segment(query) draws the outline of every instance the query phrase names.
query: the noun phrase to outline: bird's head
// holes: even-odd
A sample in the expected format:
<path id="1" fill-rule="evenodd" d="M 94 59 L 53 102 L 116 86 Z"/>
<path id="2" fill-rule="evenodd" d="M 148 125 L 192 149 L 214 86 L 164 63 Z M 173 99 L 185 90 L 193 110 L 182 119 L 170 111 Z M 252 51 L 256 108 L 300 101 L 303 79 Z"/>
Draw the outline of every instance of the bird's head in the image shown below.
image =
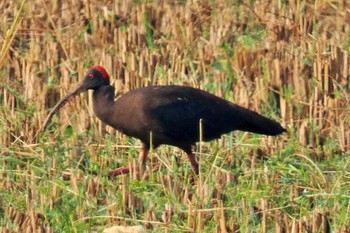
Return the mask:
<path id="1" fill-rule="evenodd" d="M 95 90 L 102 86 L 109 85 L 110 85 L 109 75 L 108 74 L 105 69 L 101 66 L 94 66 L 90 68 L 89 68 L 86 73 L 82 81 L 79 82 L 74 88 L 70 90 L 67 94 L 67 95 L 61 100 L 73 98 L 72 97 L 88 90 Z"/>
<path id="2" fill-rule="evenodd" d="M 43 128 L 45 129 L 48 124 L 51 120 L 54 114 L 58 112 L 60 108 L 62 108 L 70 99 L 79 94 L 88 90 L 95 90 L 102 86 L 110 85 L 109 75 L 108 74 L 105 69 L 101 66 L 94 66 L 89 69 L 88 70 L 83 80 L 77 84 L 77 86 L 69 91 L 53 108 L 45 120 Z"/>
<path id="3" fill-rule="evenodd" d="M 109 76 L 105 69 L 101 66 L 94 66 L 89 69 L 88 70 L 85 75 L 83 80 L 77 85 L 76 89 L 78 89 L 79 93 L 83 92 L 87 90 L 95 90 L 102 86 L 106 85 L 110 85 L 110 83 Z"/>

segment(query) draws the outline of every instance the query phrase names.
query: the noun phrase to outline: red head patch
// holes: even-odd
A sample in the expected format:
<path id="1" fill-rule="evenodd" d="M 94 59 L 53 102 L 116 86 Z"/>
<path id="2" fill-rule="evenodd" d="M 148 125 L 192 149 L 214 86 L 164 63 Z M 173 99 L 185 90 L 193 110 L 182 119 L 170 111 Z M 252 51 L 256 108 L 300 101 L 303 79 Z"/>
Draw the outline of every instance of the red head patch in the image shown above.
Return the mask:
<path id="1" fill-rule="evenodd" d="M 96 70 L 100 72 L 102 74 L 103 78 L 108 79 L 109 79 L 109 76 L 105 69 L 101 66 L 94 66 L 89 69 L 91 69 Z"/>

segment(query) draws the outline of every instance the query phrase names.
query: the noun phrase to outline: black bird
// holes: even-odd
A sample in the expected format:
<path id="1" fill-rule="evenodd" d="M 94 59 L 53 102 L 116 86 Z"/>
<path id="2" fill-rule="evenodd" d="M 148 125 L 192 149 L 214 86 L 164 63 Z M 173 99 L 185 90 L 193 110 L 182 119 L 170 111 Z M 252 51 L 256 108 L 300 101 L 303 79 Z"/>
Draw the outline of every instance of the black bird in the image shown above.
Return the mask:
<path id="1" fill-rule="evenodd" d="M 201 119 L 203 142 L 218 138 L 223 134 L 236 130 L 246 131 L 255 133 L 276 136 L 286 131 L 280 124 L 257 113 L 237 105 L 201 90 L 189 87 L 172 85 L 168 86 L 151 86 L 133 90 L 123 95 L 115 101 L 115 90 L 110 84 L 109 75 L 102 66 L 93 66 L 87 72 L 84 79 L 62 99 L 53 108 L 44 122 L 44 130 L 53 116 L 62 107 L 74 96 L 88 90 L 93 90 L 93 107 L 98 119 L 127 135 L 140 139 L 142 143 L 142 151 L 140 163 L 144 167 L 147 157 L 151 142 L 154 148 L 164 144 L 175 146 L 185 151 L 194 171 L 198 174 L 198 164 L 190 147 L 199 141 L 200 123 Z M 129 173 L 129 168 L 120 168 L 109 173 L 110 177 L 122 174 Z"/>

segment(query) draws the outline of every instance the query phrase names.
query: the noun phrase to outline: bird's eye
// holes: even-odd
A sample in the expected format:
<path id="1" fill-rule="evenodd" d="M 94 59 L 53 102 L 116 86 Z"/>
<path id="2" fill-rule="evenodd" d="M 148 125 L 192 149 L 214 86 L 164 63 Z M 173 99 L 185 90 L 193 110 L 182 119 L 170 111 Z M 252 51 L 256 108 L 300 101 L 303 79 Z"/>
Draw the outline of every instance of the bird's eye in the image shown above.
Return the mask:
<path id="1" fill-rule="evenodd" d="M 94 75 L 93 74 L 89 74 L 89 78 L 92 79 L 94 78 Z"/>

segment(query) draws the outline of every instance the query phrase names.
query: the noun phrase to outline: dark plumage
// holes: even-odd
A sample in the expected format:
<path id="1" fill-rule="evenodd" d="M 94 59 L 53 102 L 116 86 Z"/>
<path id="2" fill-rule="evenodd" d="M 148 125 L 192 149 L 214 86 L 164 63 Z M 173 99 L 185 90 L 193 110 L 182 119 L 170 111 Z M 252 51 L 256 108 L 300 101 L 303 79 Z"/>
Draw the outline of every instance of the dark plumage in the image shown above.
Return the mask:
<path id="1" fill-rule="evenodd" d="M 192 153 L 191 146 L 199 141 L 200 119 L 202 119 L 203 140 L 207 141 L 218 138 L 223 134 L 227 133 L 234 130 L 239 130 L 274 136 L 286 131 L 280 124 L 255 112 L 239 106 L 201 90 L 189 87 L 181 86 L 151 86 L 133 90 L 123 95 L 115 101 L 114 87 L 110 86 L 109 78 L 107 73 L 101 66 L 95 66 L 89 69 L 83 81 L 79 83 L 77 87 L 72 90 L 61 100 L 56 105 L 52 110 L 45 121 L 44 128 L 45 128 L 55 113 L 67 102 L 74 96 L 82 92 L 90 89 L 94 90 L 93 97 L 93 102 L 94 110 L 98 118 L 107 124 L 129 136 L 137 138 L 141 140 L 143 144 L 143 151 L 140 162 L 143 166 L 146 161 L 150 143 L 150 132 L 152 132 L 152 144 L 154 148 L 164 144 L 175 146 L 180 148 L 186 152 L 195 172 L 198 173 L 198 165 Z M 129 172 L 129 168 L 121 168 L 110 173 L 110 177 Z"/>

